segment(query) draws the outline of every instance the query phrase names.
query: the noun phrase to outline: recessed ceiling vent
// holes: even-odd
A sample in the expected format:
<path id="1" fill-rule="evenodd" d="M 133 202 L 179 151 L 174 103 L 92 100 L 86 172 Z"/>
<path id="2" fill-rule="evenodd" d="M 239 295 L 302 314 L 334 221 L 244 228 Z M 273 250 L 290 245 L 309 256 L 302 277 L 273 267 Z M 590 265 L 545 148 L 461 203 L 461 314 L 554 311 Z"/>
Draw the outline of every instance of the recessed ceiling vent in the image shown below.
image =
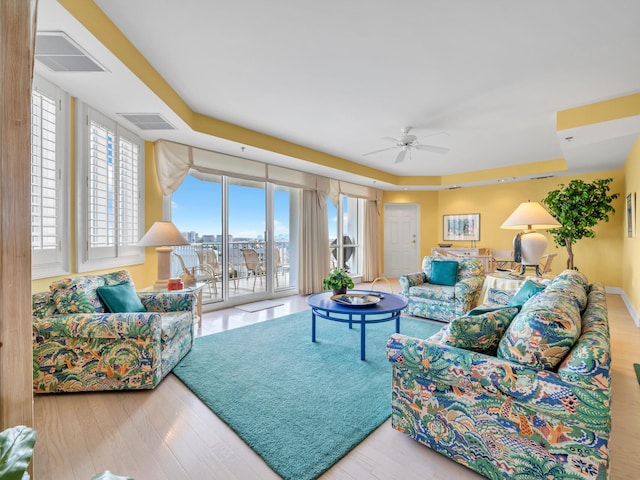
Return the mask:
<path id="1" fill-rule="evenodd" d="M 36 35 L 36 49 L 35 56 L 36 60 L 40 62 L 55 72 L 102 72 L 107 70 L 94 59 L 65 33 L 61 31 L 54 31 L 52 32 L 38 32 Z"/>
<path id="2" fill-rule="evenodd" d="M 141 130 L 173 130 L 176 128 L 166 120 L 162 115 L 155 113 L 119 113 L 117 114 L 128 120 Z"/>

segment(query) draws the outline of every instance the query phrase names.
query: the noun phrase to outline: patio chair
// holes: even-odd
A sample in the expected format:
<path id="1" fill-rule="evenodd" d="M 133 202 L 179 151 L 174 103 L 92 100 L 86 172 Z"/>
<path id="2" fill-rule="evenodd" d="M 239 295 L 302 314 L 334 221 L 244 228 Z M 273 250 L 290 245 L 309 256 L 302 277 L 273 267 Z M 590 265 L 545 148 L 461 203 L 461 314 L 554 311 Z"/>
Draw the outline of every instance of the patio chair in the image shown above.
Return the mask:
<path id="1" fill-rule="evenodd" d="M 286 276 L 289 270 L 289 264 L 282 261 L 282 257 L 279 248 L 275 247 L 274 250 L 274 259 L 275 273 L 276 287 L 279 288 L 279 273 L 282 272 L 286 282 Z"/>
<path id="2" fill-rule="evenodd" d="M 206 283 L 209 291 L 209 295 L 213 294 L 217 296 L 217 285 L 216 287 L 217 274 L 215 270 L 210 266 L 202 263 L 198 254 L 199 261 L 199 265 L 191 267 L 191 269 L 187 268 L 184 260 L 180 254 L 173 252 L 173 253 L 178 259 L 182 269 L 185 274 L 193 276 L 196 282 L 202 282 Z"/>
<path id="3" fill-rule="evenodd" d="M 243 255 L 247 272 L 254 275 L 254 280 L 252 290 L 255 292 L 256 277 L 260 277 L 261 285 L 262 283 L 262 277 L 266 272 L 266 268 L 262 264 L 257 253 L 254 249 L 240 249 Z"/>

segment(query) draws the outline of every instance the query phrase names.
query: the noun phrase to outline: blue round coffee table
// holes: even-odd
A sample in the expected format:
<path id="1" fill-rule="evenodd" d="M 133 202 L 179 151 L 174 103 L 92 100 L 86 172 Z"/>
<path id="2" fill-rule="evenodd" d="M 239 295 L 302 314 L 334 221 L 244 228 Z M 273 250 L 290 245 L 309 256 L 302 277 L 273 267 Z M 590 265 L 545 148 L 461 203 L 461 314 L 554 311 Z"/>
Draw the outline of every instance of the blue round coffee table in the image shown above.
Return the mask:
<path id="1" fill-rule="evenodd" d="M 316 342 L 316 317 L 349 324 L 350 329 L 354 323 L 359 324 L 361 329 L 361 360 L 365 361 L 365 349 L 366 337 L 365 330 L 366 324 L 380 323 L 395 320 L 395 332 L 399 334 L 401 312 L 407 305 L 407 300 L 402 296 L 381 292 L 375 292 L 360 290 L 351 290 L 347 293 L 362 294 L 378 294 L 382 297 L 378 303 L 368 306 L 345 305 L 332 300 L 333 293 L 329 291 L 314 294 L 309 297 L 307 301 L 312 310 L 312 342 Z"/>

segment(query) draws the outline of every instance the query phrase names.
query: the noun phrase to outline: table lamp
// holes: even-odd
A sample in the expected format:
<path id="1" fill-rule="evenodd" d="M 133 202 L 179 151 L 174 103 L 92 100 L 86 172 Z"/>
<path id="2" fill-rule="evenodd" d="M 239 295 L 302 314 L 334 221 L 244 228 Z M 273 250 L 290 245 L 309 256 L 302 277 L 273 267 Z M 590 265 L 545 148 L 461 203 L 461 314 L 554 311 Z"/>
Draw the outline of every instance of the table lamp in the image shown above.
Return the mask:
<path id="1" fill-rule="evenodd" d="M 157 280 L 153 288 L 160 290 L 166 290 L 171 273 L 170 266 L 170 256 L 173 250 L 171 246 L 180 245 L 187 245 L 189 243 L 173 223 L 169 221 L 156 221 L 137 244 L 140 246 L 157 246 L 156 250 L 158 258 L 158 267 Z"/>
<path id="2" fill-rule="evenodd" d="M 561 227 L 561 224 L 537 202 L 522 202 L 500 227 L 504 229 L 525 229 L 520 235 L 521 262 L 522 266 L 522 274 L 526 272 L 526 267 L 531 266 L 535 267 L 536 274 L 540 274 L 538 266 L 541 258 L 545 252 L 548 242 L 547 238 L 543 234 L 536 232 L 536 229 L 552 229 Z"/>

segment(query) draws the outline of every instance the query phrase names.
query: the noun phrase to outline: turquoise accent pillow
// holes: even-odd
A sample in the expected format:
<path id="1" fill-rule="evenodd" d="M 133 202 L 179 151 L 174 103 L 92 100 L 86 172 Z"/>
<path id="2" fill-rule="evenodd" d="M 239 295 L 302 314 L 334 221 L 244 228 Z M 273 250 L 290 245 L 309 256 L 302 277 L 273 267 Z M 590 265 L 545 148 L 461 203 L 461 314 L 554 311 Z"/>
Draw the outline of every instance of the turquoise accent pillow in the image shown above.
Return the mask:
<path id="1" fill-rule="evenodd" d="M 526 280 L 521 286 L 520 288 L 508 303 L 508 306 L 521 308 L 527 300 L 543 290 L 545 290 L 546 286 L 537 283 L 531 280 Z"/>
<path id="2" fill-rule="evenodd" d="M 457 283 L 458 271 L 459 265 L 457 261 L 432 261 L 429 283 L 439 285 L 453 286 Z"/>
<path id="3" fill-rule="evenodd" d="M 124 282 L 116 285 L 102 286 L 97 288 L 97 293 L 109 312 L 114 313 L 121 313 L 144 312 L 146 311 L 139 298 L 134 288 L 130 282 Z"/>
<path id="4" fill-rule="evenodd" d="M 446 328 L 440 342 L 444 344 L 459 348 L 494 355 L 501 339 L 511 322 L 518 312 L 518 308 L 512 307 L 510 308 L 501 308 L 497 310 L 473 316 L 467 315 L 453 319 Z"/>
<path id="5" fill-rule="evenodd" d="M 506 305 L 497 305 L 499 306 L 484 307 L 480 306 L 473 309 L 466 313 L 465 316 L 474 316 L 483 314 L 506 308 L 510 308 Z"/>

